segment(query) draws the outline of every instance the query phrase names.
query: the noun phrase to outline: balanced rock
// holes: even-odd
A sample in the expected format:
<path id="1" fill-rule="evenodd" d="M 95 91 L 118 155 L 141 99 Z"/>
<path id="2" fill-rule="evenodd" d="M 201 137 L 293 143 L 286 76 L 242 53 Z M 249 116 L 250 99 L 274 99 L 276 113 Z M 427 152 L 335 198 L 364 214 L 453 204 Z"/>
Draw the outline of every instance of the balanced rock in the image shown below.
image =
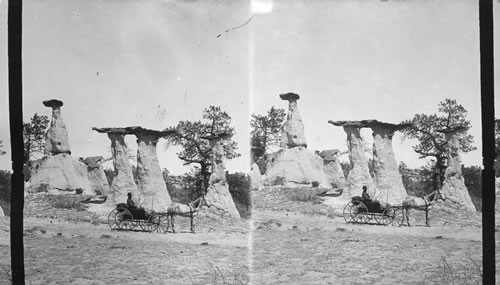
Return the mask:
<path id="1" fill-rule="evenodd" d="M 136 127 L 128 129 L 137 137 L 138 148 L 137 155 L 137 168 L 139 185 L 139 189 L 142 196 L 142 200 L 140 206 L 148 210 L 152 210 L 158 212 L 164 212 L 172 202 L 159 164 L 156 148 L 159 138 L 173 134 L 173 131 L 157 131 Z"/>
<path id="2" fill-rule="evenodd" d="M 453 129 L 442 131 L 445 135 L 447 142 L 449 152 L 448 153 L 448 166 L 445 171 L 444 179 L 441 191 L 445 196 L 447 200 L 463 206 L 468 210 L 472 211 L 476 211 L 464 182 L 464 178 L 462 174 L 461 167 L 462 167 L 460 153 L 460 143 L 458 133 L 464 129 L 462 128 Z"/>
<path id="3" fill-rule="evenodd" d="M 367 156 L 365 154 L 363 140 L 360 134 L 360 130 L 364 125 L 358 121 L 330 121 L 328 122 L 336 126 L 342 126 L 347 136 L 347 143 L 349 154 L 349 156 L 352 168 L 349 172 L 347 179 L 347 186 L 342 197 L 346 198 L 350 198 L 354 196 L 361 196 L 363 186 L 367 186 L 369 195 L 372 197 L 377 197 L 376 192 L 375 185 L 369 171 Z"/>
<path id="4" fill-rule="evenodd" d="M 295 187 L 312 186 L 315 182 L 324 187 L 328 187 L 329 183 L 323 167 L 323 159 L 319 156 L 309 151 L 304 147 L 295 147 L 293 148 L 280 150 L 274 154 L 272 158 L 268 161 L 266 176 L 264 180 L 264 185 L 268 186 L 283 185 L 289 187 Z"/>
<path id="5" fill-rule="evenodd" d="M 105 159 L 101 156 L 91 156 L 93 157 L 88 157 L 83 160 L 83 162 L 87 167 L 88 177 L 91 188 L 99 195 L 105 195 L 110 193 L 110 189 L 108 181 L 105 173 L 103 168 L 102 161 Z"/>
<path id="6" fill-rule="evenodd" d="M 254 162 L 251 167 L 250 174 L 250 183 L 251 181 L 250 189 L 253 190 L 257 190 L 261 188 L 262 186 L 262 176 L 258 165 Z"/>
<path id="7" fill-rule="evenodd" d="M 29 185 L 28 192 L 47 192 L 51 194 L 79 194 L 94 195 L 96 194 L 89 181 L 87 171 L 87 166 L 79 160 L 72 157 L 68 154 L 64 153 L 44 157 L 31 165 L 31 177 Z"/>
<path id="8" fill-rule="evenodd" d="M 53 99 L 51 100 L 43 101 L 43 104 L 47 107 L 52 107 L 52 115 L 50 127 L 47 133 L 46 144 L 46 150 L 47 154 L 54 154 L 64 153 L 71 154 L 70 146 L 68 140 L 68 133 L 64 122 L 61 113 L 61 106 L 63 106 L 63 102 L 59 100 Z"/>
<path id="9" fill-rule="evenodd" d="M 206 201 L 209 206 L 228 214 L 230 216 L 240 218 L 240 215 L 235 205 L 229 190 L 226 178 L 226 172 L 224 164 L 224 149 L 221 140 L 228 136 L 226 133 L 219 136 L 209 137 L 204 138 L 209 140 L 213 152 L 212 169 L 212 173 L 209 179 L 209 184 L 205 198 Z"/>
<path id="10" fill-rule="evenodd" d="M 133 177 L 132 167 L 129 161 L 127 153 L 128 153 L 128 148 L 124 140 L 125 135 L 130 133 L 123 128 L 92 128 L 96 131 L 102 133 L 106 133 L 111 142 L 111 147 L 115 176 L 111 184 L 111 197 L 108 197 L 106 204 L 126 203 L 128 192 L 132 193 L 132 197 L 138 206 L 142 202 L 142 198 Z"/>
<path id="11" fill-rule="evenodd" d="M 407 195 L 393 150 L 392 139 L 395 132 L 396 131 L 410 126 L 410 124 L 394 124 L 381 122 L 374 120 L 368 120 L 366 121 L 362 121 L 365 126 L 370 127 L 373 131 L 373 159 L 374 165 L 375 181 L 377 188 L 377 192 L 375 197 L 379 202 L 383 202 L 395 205 L 401 203 Z"/>
<path id="12" fill-rule="evenodd" d="M 307 147 L 306 140 L 304 134 L 304 125 L 297 106 L 297 100 L 301 97 L 297 94 L 293 93 L 287 93 L 279 95 L 281 99 L 289 102 L 289 106 L 288 111 L 287 118 L 282 128 L 281 148 Z"/>
<path id="13" fill-rule="evenodd" d="M 330 186 L 334 188 L 341 188 L 346 186 L 346 180 L 343 171 L 341 167 L 340 161 L 338 156 L 339 150 L 335 149 L 330 150 L 324 150 L 319 153 L 319 155 L 323 160 L 324 170 L 328 181 Z"/>

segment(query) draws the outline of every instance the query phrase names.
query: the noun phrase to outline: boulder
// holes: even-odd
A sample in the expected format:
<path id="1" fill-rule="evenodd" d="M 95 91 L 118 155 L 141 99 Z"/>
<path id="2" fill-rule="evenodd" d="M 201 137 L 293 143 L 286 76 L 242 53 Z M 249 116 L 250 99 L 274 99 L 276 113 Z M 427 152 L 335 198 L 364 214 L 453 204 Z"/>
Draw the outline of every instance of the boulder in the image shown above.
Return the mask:
<path id="1" fill-rule="evenodd" d="M 258 165 L 254 162 L 251 167 L 250 174 L 250 180 L 251 184 L 250 186 L 251 190 L 257 190 L 261 188 L 262 186 L 262 176 Z"/>
<path id="2" fill-rule="evenodd" d="M 97 194 L 102 195 L 106 195 L 110 193 L 110 187 L 105 173 L 103 167 L 102 162 L 104 158 L 101 156 L 94 156 L 88 157 L 81 161 L 87 166 L 88 177 L 91 187 Z"/>
<path id="3" fill-rule="evenodd" d="M 281 99 L 289 102 L 289 106 L 288 111 L 287 118 L 282 128 L 281 148 L 307 147 L 306 140 L 304 134 L 304 125 L 297 106 L 297 100 L 301 97 L 297 94 L 293 93 L 287 93 L 279 95 Z"/>
<path id="4" fill-rule="evenodd" d="M 471 199 L 464 182 L 464 178 L 462 174 L 461 167 L 462 167 L 460 153 L 460 143 L 458 133 L 464 129 L 462 128 L 457 128 L 453 129 L 441 131 L 445 134 L 448 147 L 448 165 L 445 171 L 444 179 L 441 191 L 445 196 L 447 200 L 463 206 L 470 211 L 476 211 L 475 207 Z"/>
<path id="5" fill-rule="evenodd" d="M 46 153 L 54 155 L 62 153 L 71 154 L 71 151 L 68 139 L 68 133 L 64 122 L 61 113 L 61 106 L 63 106 L 63 102 L 55 99 L 44 101 L 43 100 L 43 104 L 47 107 L 52 107 L 52 115 L 50 127 L 47 133 L 46 142 Z"/>
<path id="6" fill-rule="evenodd" d="M 272 159 L 269 160 L 265 179 L 263 184 L 267 186 L 282 185 L 289 187 L 296 187 L 311 186 L 315 183 L 317 183 L 323 187 L 330 187 L 329 183 L 323 167 L 323 159 L 319 156 L 309 151 L 304 147 L 296 147 L 288 149 L 284 149 L 274 153 Z"/>
<path id="7" fill-rule="evenodd" d="M 171 134 L 171 132 L 166 132 L 150 130 L 141 128 L 137 128 L 132 132 L 136 135 L 138 144 L 137 161 L 137 168 L 139 185 L 139 189 L 143 199 L 139 205 L 147 210 L 150 210 L 163 213 L 172 202 L 160 167 L 156 150 L 157 143 L 160 138 Z"/>
<path id="8" fill-rule="evenodd" d="M 332 188 L 342 188 L 346 186 L 346 181 L 338 156 L 339 150 L 335 149 L 330 150 L 324 150 L 319 152 L 319 156 L 323 159 L 323 163 L 324 169 L 328 182 Z"/>
<path id="9" fill-rule="evenodd" d="M 347 143 L 351 165 L 352 167 L 348 174 L 347 181 L 348 186 L 346 188 L 342 196 L 345 198 L 349 198 L 355 196 L 361 196 L 363 186 L 367 186 L 368 190 L 368 194 L 372 197 L 376 197 L 377 193 L 375 188 L 375 184 L 370 174 L 368 164 L 368 160 L 364 150 L 363 140 L 360 134 L 360 129 L 365 126 L 359 121 L 330 121 L 328 122 L 336 126 L 342 126 L 347 136 Z"/>
<path id="10" fill-rule="evenodd" d="M 230 216 L 240 218 L 240 215 L 236 207 L 229 190 L 226 178 L 226 172 L 224 164 L 224 149 L 221 140 L 227 136 L 225 134 L 215 137 L 210 137 L 204 138 L 209 140 L 213 152 L 212 169 L 212 173 L 209 179 L 209 184 L 205 198 L 206 201 L 209 206 L 228 214 Z"/>
<path id="11" fill-rule="evenodd" d="M 31 173 L 31 177 L 29 185 L 28 192 L 47 192 L 51 194 L 79 194 L 94 195 L 96 194 L 89 181 L 87 171 L 87 166 L 81 161 L 72 157 L 68 154 L 64 153 L 45 157 L 32 164 Z"/>
<path id="12" fill-rule="evenodd" d="M 93 130 L 102 133 L 106 133 L 111 142 L 111 146 L 115 176 L 110 186 L 111 192 L 105 204 L 109 204 L 114 205 L 120 203 L 126 203 L 128 192 L 132 193 L 132 198 L 138 206 L 142 202 L 142 198 L 133 177 L 132 167 L 129 161 L 127 153 L 128 153 L 128 148 L 124 140 L 125 135 L 130 133 L 122 128 L 93 128 Z"/>

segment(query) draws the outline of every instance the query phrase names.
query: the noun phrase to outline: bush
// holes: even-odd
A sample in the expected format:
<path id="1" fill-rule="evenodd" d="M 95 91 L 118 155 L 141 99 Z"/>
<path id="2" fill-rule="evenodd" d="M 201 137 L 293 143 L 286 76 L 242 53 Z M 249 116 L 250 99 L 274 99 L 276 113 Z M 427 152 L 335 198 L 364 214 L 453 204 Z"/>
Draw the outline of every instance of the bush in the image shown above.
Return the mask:
<path id="1" fill-rule="evenodd" d="M 3 211 L 6 216 L 10 216 L 10 212 L 11 190 L 11 174 L 9 171 L 5 170 L 0 170 L 0 205 L 3 210 Z"/>
<path id="2" fill-rule="evenodd" d="M 51 205 L 55 208 L 66 209 L 74 209 L 82 211 L 86 209 L 86 205 L 81 203 L 81 201 L 85 198 L 80 195 L 73 195 L 69 194 L 67 195 L 49 195 L 49 201 Z"/>
<path id="3" fill-rule="evenodd" d="M 250 188 L 250 177 L 243 173 L 234 173 L 232 174 L 227 174 L 226 176 L 230 192 L 236 207 L 239 213 L 242 218 L 251 218 L 251 208 L 252 206 Z"/>

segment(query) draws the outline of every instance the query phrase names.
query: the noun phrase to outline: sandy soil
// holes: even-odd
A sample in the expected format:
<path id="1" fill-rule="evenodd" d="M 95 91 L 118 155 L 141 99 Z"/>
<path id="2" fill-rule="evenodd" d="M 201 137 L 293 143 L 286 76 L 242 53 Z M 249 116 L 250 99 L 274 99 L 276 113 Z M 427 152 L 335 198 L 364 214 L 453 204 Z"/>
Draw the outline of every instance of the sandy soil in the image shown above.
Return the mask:
<path id="1" fill-rule="evenodd" d="M 452 284 L 451 272 L 456 285 L 467 278 L 466 284 L 481 284 L 477 266 L 481 267 L 481 217 L 479 213 L 458 212 L 448 207 L 437 208 L 431 214 L 431 227 L 424 227 L 424 213 L 418 212 L 412 213 L 412 227 L 346 224 L 343 218 L 332 213 L 316 201 L 297 201 L 277 191 L 265 190 L 254 194 L 253 220 L 237 220 L 205 214 L 196 218 L 196 234 L 189 233 L 188 219 L 178 218 L 177 234 L 113 231 L 105 224 L 92 224 L 91 215 L 86 212 L 56 209 L 42 210 L 47 205 L 42 204 L 29 210 L 25 220 L 25 260 L 27 284 Z M 0 284 L 7 284 L 10 257 L 8 219 L 0 217 Z"/>

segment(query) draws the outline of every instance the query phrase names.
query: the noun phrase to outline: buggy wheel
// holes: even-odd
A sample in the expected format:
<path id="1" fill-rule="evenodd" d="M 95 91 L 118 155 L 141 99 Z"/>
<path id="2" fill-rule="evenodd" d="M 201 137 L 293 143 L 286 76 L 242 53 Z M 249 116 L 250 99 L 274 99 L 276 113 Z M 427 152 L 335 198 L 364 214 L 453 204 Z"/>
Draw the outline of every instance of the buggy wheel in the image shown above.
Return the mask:
<path id="1" fill-rule="evenodd" d="M 356 215 L 358 214 L 357 207 L 353 202 L 350 202 L 344 207 L 343 212 L 343 216 L 347 224 L 348 223 L 356 223 Z"/>
<path id="2" fill-rule="evenodd" d="M 158 226 L 156 230 L 157 232 L 162 233 L 167 233 L 168 230 L 170 225 L 169 224 L 169 220 L 168 215 L 157 215 L 158 217 Z"/>
<path id="3" fill-rule="evenodd" d="M 121 229 L 127 230 L 131 230 L 135 228 L 137 225 L 136 221 L 134 219 L 132 214 L 128 209 L 122 208 L 120 209 L 122 217 L 123 218 L 121 224 Z"/>
<path id="4" fill-rule="evenodd" d="M 392 207 L 387 207 L 383 212 L 381 215 L 377 215 L 376 218 L 378 224 L 384 225 L 388 225 L 392 223 L 394 221 L 396 208 Z"/>
<path id="5" fill-rule="evenodd" d="M 138 220 L 137 223 L 139 227 L 142 231 L 150 231 L 149 228 L 149 224 L 148 220 Z"/>
<path id="6" fill-rule="evenodd" d="M 122 212 L 118 209 L 114 209 L 109 213 L 108 218 L 108 225 L 110 226 L 111 230 L 115 230 L 123 228 L 122 227 L 122 219 L 123 221 Z"/>
<path id="7" fill-rule="evenodd" d="M 359 203 L 356 207 L 357 211 L 357 215 L 355 217 L 356 222 L 359 223 L 366 223 L 371 219 L 371 215 L 368 212 L 368 210 L 366 206 L 363 202 L 359 202 Z"/>
<path id="8" fill-rule="evenodd" d="M 401 226 L 403 223 L 403 209 L 401 208 L 392 207 L 394 210 L 394 217 L 391 224 L 394 226 Z"/>

